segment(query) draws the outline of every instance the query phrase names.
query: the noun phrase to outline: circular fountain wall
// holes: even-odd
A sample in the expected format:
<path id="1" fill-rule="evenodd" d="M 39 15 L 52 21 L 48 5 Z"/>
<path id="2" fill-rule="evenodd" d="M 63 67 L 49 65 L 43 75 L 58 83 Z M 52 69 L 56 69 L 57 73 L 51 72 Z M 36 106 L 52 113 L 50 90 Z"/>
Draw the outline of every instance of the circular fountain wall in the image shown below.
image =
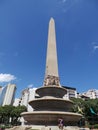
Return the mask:
<path id="1" fill-rule="evenodd" d="M 29 103 L 34 109 L 34 111 L 32 112 L 26 112 L 22 113 L 22 115 L 24 118 L 28 123 L 28 124 L 41 125 L 57 125 L 58 123 L 58 119 L 61 118 L 63 119 L 64 123 L 64 124 L 68 125 L 66 124 L 75 124 L 81 119 L 82 115 L 80 114 L 70 112 L 71 109 L 73 105 L 73 102 L 69 100 L 65 100 L 65 99 L 59 97 L 63 97 L 65 92 L 66 95 L 66 89 L 65 89 L 61 87 L 60 86 L 60 90 L 59 87 L 42 87 L 42 89 L 40 88 L 36 90 L 36 93 L 39 94 L 40 98 L 38 98 L 29 102 Z M 62 92 L 61 94 L 59 91 L 59 90 Z M 53 93 L 56 92 L 56 94 Z M 56 95 L 58 94 L 59 96 Z M 53 92 L 52 90 L 53 88 Z M 47 95 L 49 96 L 46 96 Z"/>

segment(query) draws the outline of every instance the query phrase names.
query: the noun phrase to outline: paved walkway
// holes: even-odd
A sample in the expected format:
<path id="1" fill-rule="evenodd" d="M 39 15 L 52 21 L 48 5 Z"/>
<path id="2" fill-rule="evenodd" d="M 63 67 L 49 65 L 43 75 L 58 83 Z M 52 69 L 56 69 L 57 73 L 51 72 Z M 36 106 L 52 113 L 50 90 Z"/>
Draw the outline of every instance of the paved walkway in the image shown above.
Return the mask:
<path id="1" fill-rule="evenodd" d="M 32 127 L 28 127 L 24 126 L 25 127 L 21 126 L 15 126 L 15 127 L 8 129 L 5 130 L 28 130 Z"/>
<path id="2" fill-rule="evenodd" d="M 34 127 L 32 126 L 33 127 L 25 126 L 15 126 L 15 127 L 8 129 L 5 130 L 30 130 L 31 127 L 33 129 L 31 130 L 36 130 L 34 129 L 39 130 L 61 130 L 56 126 L 50 126 L 44 127 L 46 126 L 41 127 L 43 126 L 38 127 Z M 64 127 L 63 130 L 91 130 L 88 128 L 81 128 L 73 126 L 66 126 L 68 127 Z M 94 130 L 94 129 L 93 128 L 93 130 Z M 96 129 L 95 128 L 95 130 L 96 130 Z"/>

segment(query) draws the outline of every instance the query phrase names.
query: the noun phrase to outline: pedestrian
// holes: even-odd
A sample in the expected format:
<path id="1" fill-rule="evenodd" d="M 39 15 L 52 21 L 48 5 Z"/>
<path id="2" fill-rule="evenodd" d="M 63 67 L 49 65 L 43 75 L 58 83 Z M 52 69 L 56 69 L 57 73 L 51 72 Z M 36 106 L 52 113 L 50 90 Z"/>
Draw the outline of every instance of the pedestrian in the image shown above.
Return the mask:
<path id="1" fill-rule="evenodd" d="M 59 124 L 58 125 L 59 129 L 63 130 L 63 119 L 61 117 L 59 120 L 58 118 Z"/>

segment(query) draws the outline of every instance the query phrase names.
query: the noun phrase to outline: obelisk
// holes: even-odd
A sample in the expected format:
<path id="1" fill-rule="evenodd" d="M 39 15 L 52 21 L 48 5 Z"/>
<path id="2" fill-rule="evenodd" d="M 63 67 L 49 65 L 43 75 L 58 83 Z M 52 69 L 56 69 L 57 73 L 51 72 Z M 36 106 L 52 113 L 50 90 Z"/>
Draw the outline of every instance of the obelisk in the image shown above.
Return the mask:
<path id="1" fill-rule="evenodd" d="M 56 41 L 55 25 L 55 24 L 54 20 L 55 19 L 51 18 L 49 23 L 48 38 L 47 50 L 46 63 L 46 68 L 45 75 L 44 86 L 49 86 L 53 85 L 56 86 L 60 86 L 58 71 L 58 67 L 57 56 Z"/>
<path id="2" fill-rule="evenodd" d="M 37 88 L 35 93 L 38 94 L 39 98 L 32 99 L 29 103 L 34 110 L 35 111 L 29 112 L 24 112 L 21 114 L 27 122 L 26 123 L 28 126 L 30 123 L 30 126 L 34 125 L 34 128 L 37 129 L 41 128 L 42 126 L 49 126 L 48 129 L 56 130 L 54 129 L 57 128 L 57 130 L 59 130 L 58 125 L 58 119 L 63 119 L 64 126 L 68 126 L 73 124 L 74 125 L 78 124 L 79 120 L 81 119 L 82 115 L 76 113 L 70 112 L 73 106 L 73 102 L 67 99 L 67 100 L 63 98 L 66 93 L 67 95 L 67 90 L 63 87 L 60 85 L 58 73 L 57 55 L 56 46 L 55 28 L 55 24 L 53 19 L 52 17 L 49 23 L 49 27 L 48 42 L 47 50 L 46 65 L 46 71 L 44 85 L 39 88 Z M 46 130 L 48 128 L 43 128 Z M 57 126 L 58 127 L 53 127 L 53 126 Z"/>

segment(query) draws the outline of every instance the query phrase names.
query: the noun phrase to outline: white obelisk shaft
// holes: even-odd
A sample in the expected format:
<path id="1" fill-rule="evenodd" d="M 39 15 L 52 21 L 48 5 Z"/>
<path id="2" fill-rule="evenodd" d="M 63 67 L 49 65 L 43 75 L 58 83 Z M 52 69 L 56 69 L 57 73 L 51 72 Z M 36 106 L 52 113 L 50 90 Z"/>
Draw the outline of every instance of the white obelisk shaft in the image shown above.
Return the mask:
<path id="1" fill-rule="evenodd" d="M 58 81 L 59 78 L 58 73 L 58 68 L 57 55 L 56 42 L 55 27 L 55 23 L 53 18 L 51 18 L 49 23 L 48 38 L 47 52 L 46 63 L 46 67 L 45 78 L 45 82 L 47 85 L 46 86 L 50 84 L 52 85 L 53 84 L 57 85 L 58 87 L 59 85 L 56 84 L 59 84 Z"/>
<path id="2" fill-rule="evenodd" d="M 55 29 L 55 25 L 54 20 L 55 19 L 51 18 L 49 24 L 48 40 L 47 52 L 46 65 L 46 76 L 49 75 L 50 75 L 58 77 L 58 66 L 57 57 L 56 42 Z"/>

